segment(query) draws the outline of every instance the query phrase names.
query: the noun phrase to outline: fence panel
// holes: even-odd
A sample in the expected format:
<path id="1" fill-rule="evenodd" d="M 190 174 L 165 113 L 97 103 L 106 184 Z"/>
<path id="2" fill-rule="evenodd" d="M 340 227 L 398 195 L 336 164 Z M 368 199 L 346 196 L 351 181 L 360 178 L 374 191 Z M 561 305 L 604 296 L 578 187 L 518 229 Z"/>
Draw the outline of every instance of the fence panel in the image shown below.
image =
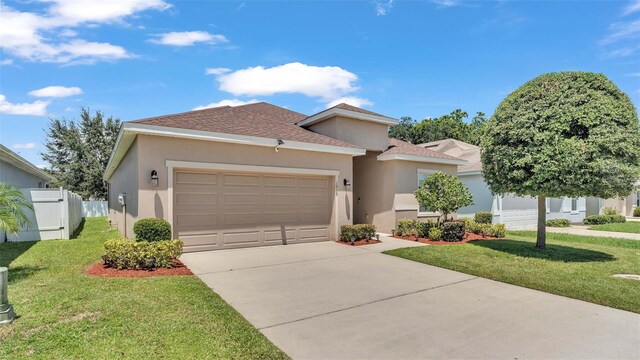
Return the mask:
<path id="1" fill-rule="evenodd" d="M 87 217 L 100 217 L 107 216 L 108 213 L 107 208 L 107 201 L 83 201 L 82 204 L 83 209 L 82 212 L 82 216 L 86 218 Z"/>

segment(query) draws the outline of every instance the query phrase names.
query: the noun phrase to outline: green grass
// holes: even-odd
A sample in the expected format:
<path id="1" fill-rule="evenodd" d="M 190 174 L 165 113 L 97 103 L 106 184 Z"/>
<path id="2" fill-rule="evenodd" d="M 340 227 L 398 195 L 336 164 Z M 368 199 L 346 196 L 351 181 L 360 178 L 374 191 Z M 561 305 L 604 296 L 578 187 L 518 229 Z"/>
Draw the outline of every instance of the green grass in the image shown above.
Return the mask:
<path id="1" fill-rule="evenodd" d="M 628 221 L 624 223 L 612 223 L 606 224 L 596 225 L 589 227 L 590 230 L 609 231 L 615 232 L 632 233 L 640 233 L 640 222 L 636 221 Z"/>
<path id="2" fill-rule="evenodd" d="M 230 306 L 195 276 L 140 278 L 98 278 L 85 275 L 83 270 L 98 260 L 102 252 L 102 242 L 119 234 L 114 231 L 108 231 L 106 218 L 87 219 L 77 239 L 34 242 L 0 244 L 0 266 L 9 266 L 9 298 L 19 316 L 12 325 L 0 328 L 0 359 L 38 358 L 43 359 L 117 359 L 182 358 L 186 359 L 221 358 L 286 358 L 286 356 Z"/>
<path id="3" fill-rule="evenodd" d="M 385 253 L 423 263 L 437 266 L 503 282 L 539 290 L 634 312 L 640 313 L 640 281 L 610 277 L 614 274 L 640 274 L 640 241 L 547 233 L 547 247 L 544 251 L 535 248 L 535 232 L 516 231 L 508 233 L 507 240 L 491 241 L 477 241 L 459 245 L 417 247 L 393 250 Z"/>

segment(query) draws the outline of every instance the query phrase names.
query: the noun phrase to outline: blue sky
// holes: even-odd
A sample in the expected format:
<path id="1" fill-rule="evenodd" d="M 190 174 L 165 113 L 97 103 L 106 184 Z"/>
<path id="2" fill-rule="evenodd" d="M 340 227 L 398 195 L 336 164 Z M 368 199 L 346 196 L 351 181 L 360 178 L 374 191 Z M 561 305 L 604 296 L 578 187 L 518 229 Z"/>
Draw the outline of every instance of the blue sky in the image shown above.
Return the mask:
<path id="1" fill-rule="evenodd" d="M 506 95 L 531 78 L 548 71 L 578 70 L 604 73 L 632 98 L 637 107 L 640 102 L 640 1 L 355 1 L 351 2 L 335 1 L 224 1 L 121 0 L 111 1 L 52 0 L 48 1 L 2 1 L 0 30 L 0 141 L 37 165 L 46 165 L 40 158 L 49 116 L 77 119 L 81 105 L 126 120 L 191 110 L 199 107 L 261 100 L 311 115 L 337 101 L 346 101 L 393 117 L 408 116 L 418 119 L 445 114 L 459 107 L 471 114 L 480 111 L 491 114 Z"/>

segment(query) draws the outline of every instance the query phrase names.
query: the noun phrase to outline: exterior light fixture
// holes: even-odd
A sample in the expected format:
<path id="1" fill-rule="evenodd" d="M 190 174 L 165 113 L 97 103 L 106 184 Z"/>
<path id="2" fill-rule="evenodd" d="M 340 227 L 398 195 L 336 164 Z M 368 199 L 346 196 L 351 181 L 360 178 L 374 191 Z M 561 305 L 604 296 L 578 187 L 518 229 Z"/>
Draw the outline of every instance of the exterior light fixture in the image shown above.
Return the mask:
<path id="1" fill-rule="evenodd" d="M 153 187 L 157 187 L 159 182 L 158 174 L 156 170 L 152 170 L 151 172 L 150 181 L 151 179 L 151 184 Z"/>
<path id="2" fill-rule="evenodd" d="M 279 146 L 284 145 L 284 141 L 280 139 L 277 139 L 277 144 L 275 148 L 275 152 L 278 152 L 279 150 Z"/>
<path id="3" fill-rule="evenodd" d="M 348 189 L 351 185 L 351 184 L 350 180 L 346 179 L 345 177 L 343 180 L 343 185 L 346 186 L 344 187 Z"/>

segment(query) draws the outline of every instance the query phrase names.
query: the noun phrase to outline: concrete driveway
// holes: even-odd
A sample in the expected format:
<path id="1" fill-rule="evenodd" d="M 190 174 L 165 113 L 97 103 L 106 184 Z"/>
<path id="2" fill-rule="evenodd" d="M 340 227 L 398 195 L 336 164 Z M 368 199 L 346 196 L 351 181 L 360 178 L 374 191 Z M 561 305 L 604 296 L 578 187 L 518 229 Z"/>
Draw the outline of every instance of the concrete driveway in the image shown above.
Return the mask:
<path id="1" fill-rule="evenodd" d="M 403 240 L 383 238 L 383 244 L 355 248 L 330 242 L 184 254 L 181 259 L 195 273 L 274 343 L 293 358 L 343 359 L 418 358 L 507 358 L 511 359 L 542 358 L 640 358 L 640 315 L 493 281 L 381 254 L 381 250 L 414 244 Z"/>

